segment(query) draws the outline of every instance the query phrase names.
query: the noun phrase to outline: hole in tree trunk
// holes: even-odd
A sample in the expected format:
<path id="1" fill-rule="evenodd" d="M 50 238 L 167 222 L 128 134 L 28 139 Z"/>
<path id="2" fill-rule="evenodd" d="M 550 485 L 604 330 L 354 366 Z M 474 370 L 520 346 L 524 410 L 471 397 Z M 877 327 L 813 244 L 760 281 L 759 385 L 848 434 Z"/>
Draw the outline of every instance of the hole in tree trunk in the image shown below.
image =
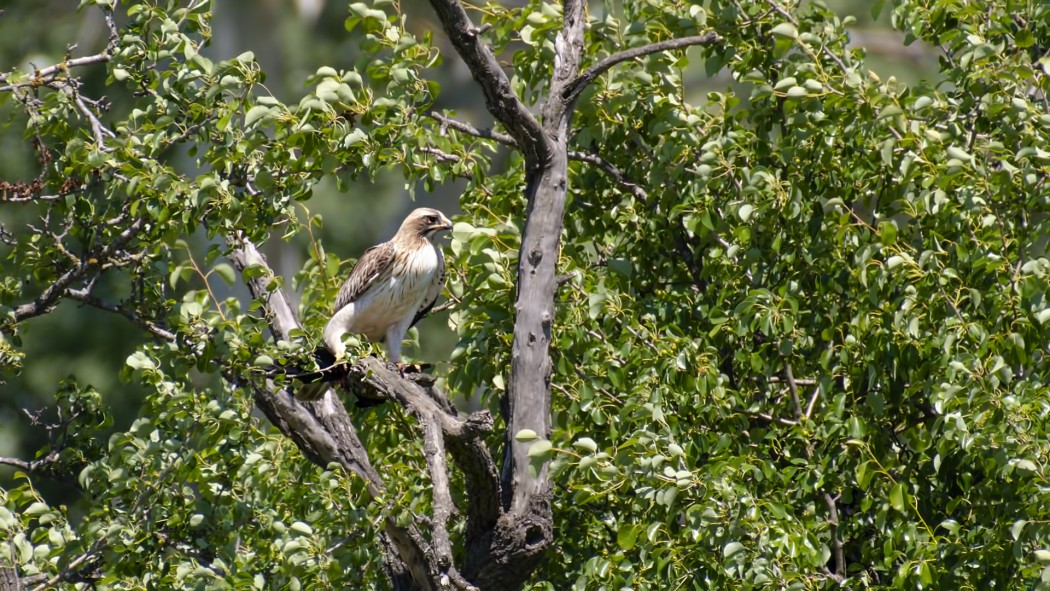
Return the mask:
<path id="1" fill-rule="evenodd" d="M 544 539 L 543 529 L 538 526 L 530 526 L 526 532 L 526 547 L 533 547 L 543 543 Z"/>

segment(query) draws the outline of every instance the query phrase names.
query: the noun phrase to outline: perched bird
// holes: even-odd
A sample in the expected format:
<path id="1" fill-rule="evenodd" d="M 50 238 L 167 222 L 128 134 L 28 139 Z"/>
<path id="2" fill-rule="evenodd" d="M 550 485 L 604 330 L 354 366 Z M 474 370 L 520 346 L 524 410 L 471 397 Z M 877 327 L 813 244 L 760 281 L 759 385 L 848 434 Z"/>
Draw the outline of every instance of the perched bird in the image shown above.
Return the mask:
<path id="1" fill-rule="evenodd" d="M 327 322 L 323 334 L 324 343 L 336 363 L 345 356 L 346 348 L 341 338 L 348 333 L 360 334 L 374 341 L 384 340 L 389 361 L 401 367 L 401 345 L 408 330 L 432 309 L 443 287 L 446 273 L 442 249 L 430 240 L 439 232 L 451 229 L 453 224 L 437 209 L 417 208 L 408 215 L 392 239 L 366 250 L 351 271 L 339 292 L 331 319 Z M 324 382 L 305 384 L 296 395 L 298 399 L 313 400 L 322 396 L 330 385 Z"/>

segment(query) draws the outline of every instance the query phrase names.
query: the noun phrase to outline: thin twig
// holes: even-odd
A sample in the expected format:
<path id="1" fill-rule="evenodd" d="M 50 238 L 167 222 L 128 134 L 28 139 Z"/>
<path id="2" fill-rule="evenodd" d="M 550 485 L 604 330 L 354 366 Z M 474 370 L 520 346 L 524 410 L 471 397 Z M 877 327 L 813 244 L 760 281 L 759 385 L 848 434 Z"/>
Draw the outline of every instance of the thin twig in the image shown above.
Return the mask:
<path id="1" fill-rule="evenodd" d="M 454 163 L 459 162 L 463 159 L 456 155 L 445 152 L 439 149 L 427 146 L 425 146 L 418 149 L 423 153 L 434 156 L 439 162 L 446 163 Z"/>
<path id="2" fill-rule="evenodd" d="M 775 423 L 785 426 L 795 426 L 799 424 L 799 422 L 793 420 L 775 416 L 765 413 L 754 413 L 750 415 L 753 418 L 759 419 L 766 422 Z"/>
<path id="3" fill-rule="evenodd" d="M 785 360 L 784 368 L 785 378 L 788 384 L 789 389 L 792 396 L 796 418 L 801 419 L 804 415 L 800 401 L 797 384 L 795 381 L 791 364 Z"/>
<path id="4" fill-rule="evenodd" d="M 577 151 L 569 151 L 568 156 L 570 160 L 580 161 L 590 163 L 598 168 L 616 182 L 628 190 L 640 201 L 645 202 L 648 198 L 647 193 L 643 187 L 631 181 L 614 165 L 596 154 Z"/>
<path id="5" fill-rule="evenodd" d="M 560 286 L 571 281 L 579 275 L 578 270 L 573 271 L 565 274 L 559 275 L 555 278 L 555 282 L 556 286 Z"/>
<path id="6" fill-rule="evenodd" d="M 71 68 L 107 62 L 112 58 L 107 47 L 107 50 L 94 55 L 71 59 L 42 69 L 36 70 L 31 78 L 21 82 L 0 86 L 0 92 L 8 92 L 21 88 L 38 86 L 52 82 L 59 74 L 67 72 Z"/>
<path id="7" fill-rule="evenodd" d="M 815 387 L 812 395 L 811 396 L 805 412 L 805 418 L 810 419 L 816 403 L 819 398 L 820 390 L 819 386 Z"/>
<path id="8" fill-rule="evenodd" d="M 459 302 L 455 300 L 449 299 L 441 304 L 434 307 L 430 312 L 430 314 L 435 314 L 452 308 Z"/>
<path id="9" fill-rule="evenodd" d="M 587 86 L 599 76 L 617 64 L 643 56 L 665 51 L 699 45 L 706 46 L 721 42 L 723 38 L 716 33 L 711 32 L 704 35 L 679 38 L 649 44 L 615 53 L 589 68 L 568 84 L 562 94 L 563 99 L 571 102 L 577 98 Z"/>
<path id="10" fill-rule="evenodd" d="M 513 147 L 517 147 L 517 143 L 514 138 L 509 135 L 495 131 L 491 129 L 479 129 L 468 123 L 453 119 L 441 113 L 431 110 L 426 113 L 426 116 L 439 122 L 442 128 L 451 128 L 475 137 L 492 140 L 505 145 Z"/>
<path id="11" fill-rule="evenodd" d="M 71 96 L 78 109 L 81 113 L 88 121 L 91 127 L 93 136 L 100 150 L 105 151 L 111 151 L 111 148 L 107 148 L 105 144 L 106 137 L 116 137 L 115 133 L 103 125 L 98 117 L 88 106 L 85 101 L 76 88 L 71 82 L 63 86 L 63 90 Z"/>
<path id="12" fill-rule="evenodd" d="M 175 334 L 151 321 L 144 318 L 133 310 L 126 307 L 106 302 L 94 296 L 88 288 L 83 289 L 68 289 L 66 295 L 72 299 L 102 310 L 118 314 L 126 318 L 139 327 L 144 329 L 159 339 L 168 342 L 176 342 Z"/>
<path id="13" fill-rule="evenodd" d="M 817 380 L 812 378 L 795 378 L 795 383 L 800 386 L 811 386 L 817 384 Z M 778 376 L 772 376 L 768 379 L 770 383 L 779 383 L 783 380 Z"/>

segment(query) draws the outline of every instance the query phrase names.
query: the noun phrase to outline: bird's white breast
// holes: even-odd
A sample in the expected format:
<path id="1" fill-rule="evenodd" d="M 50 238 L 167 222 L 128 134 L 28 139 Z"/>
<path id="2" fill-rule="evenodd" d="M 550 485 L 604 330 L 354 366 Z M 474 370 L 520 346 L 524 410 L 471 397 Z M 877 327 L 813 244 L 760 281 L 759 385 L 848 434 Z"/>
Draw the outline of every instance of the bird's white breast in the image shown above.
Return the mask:
<path id="1" fill-rule="evenodd" d="M 390 273 L 377 279 L 377 284 L 371 287 L 355 304 L 354 317 L 348 329 L 352 332 L 363 334 L 374 340 L 383 338 L 388 328 L 400 322 L 410 322 L 418 310 L 427 291 L 439 270 L 439 259 L 435 247 L 428 243 L 425 247 L 415 249 L 406 256 L 396 259 L 392 266 Z"/>

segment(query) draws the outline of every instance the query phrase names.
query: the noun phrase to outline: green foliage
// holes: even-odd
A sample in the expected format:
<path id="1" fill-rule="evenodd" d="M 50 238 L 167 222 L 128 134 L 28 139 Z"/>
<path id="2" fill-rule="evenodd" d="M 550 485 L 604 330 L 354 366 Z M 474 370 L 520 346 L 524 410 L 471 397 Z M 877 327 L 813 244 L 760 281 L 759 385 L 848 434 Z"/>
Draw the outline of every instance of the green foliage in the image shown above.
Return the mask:
<path id="1" fill-rule="evenodd" d="M 547 588 L 741 588 L 833 586 L 835 539 L 841 542 L 849 587 L 962 588 L 1041 586 L 1047 543 L 1044 438 L 1049 308 L 1046 298 L 1049 115 L 1046 108 L 1047 70 L 1045 7 L 1000 6 L 898 2 L 893 22 L 944 51 L 941 85 L 909 88 L 864 69 L 860 50 L 846 51 L 844 22 L 815 4 L 786 17 L 760 2 L 743 8 L 723 2 L 676 13 L 664 4 L 642 3 L 592 12 L 588 52 L 596 57 L 652 39 L 693 33 L 699 23 L 727 36 L 722 49 L 702 57 L 709 72 L 727 68 L 740 84 L 694 105 L 682 99 L 682 55 L 657 54 L 603 77 L 578 107 L 576 149 L 598 153 L 644 189 L 642 195 L 583 163 L 577 165 L 560 268 L 577 276 L 561 288 L 553 349 L 558 547 L 541 577 Z M 491 285 L 494 261 L 481 261 L 504 241 L 491 233 L 456 239 L 469 259 L 459 331 L 468 338 L 452 374 L 470 384 L 501 383 L 509 322 L 509 292 Z M 475 226 L 496 228 L 520 205 L 490 200 L 469 213 Z M 543 84 L 543 64 L 520 52 L 516 64 L 525 89 Z M 546 7 L 533 4 L 516 14 L 539 30 Z M 789 367 L 797 388 L 797 407 L 788 382 Z M 503 310 L 488 311 L 483 302 L 503 302 Z"/>
<path id="2" fill-rule="evenodd" d="M 713 30 L 726 39 L 713 49 L 657 53 L 621 64 L 593 83 L 576 106 L 568 215 L 562 245 L 552 352 L 553 434 L 518 433 L 537 461 L 552 459 L 556 542 L 531 586 L 536 589 L 831 588 L 1050 588 L 1050 497 L 1047 492 L 1050 305 L 1047 300 L 1050 146 L 1050 8 L 1034 2 L 894 1 L 893 26 L 941 51 L 941 81 L 910 87 L 865 69 L 863 50 L 846 48 L 848 24 L 815 1 L 802 7 L 716 0 L 701 4 L 659 1 L 591 5 L 584 67 L 623 49 Z M 224 296 L 235 275 L 222 258 L 229 238 L 240 232 L 255 240 L 310 231 L 320 220 L 299 212 L 321 179 L 345 181 L 393 169 L 429 188 L 455 177 L 466 181 L 450 250 L 452 323 L 461 338 L 445 381 L 451 394 L 498 410 L 509 364 L 515 275 L 523 213 L 520 158 L 492 167 L 493 144 L 424 116 L 442 91 L 429 74 L 441 58 L 429 34 L 411 34 L 413 15 L 383 1 L 350 4 L 345 28 L 364 52 L 352 68 L 317 67 L 297 105 L 269 96 L 252 53 L 215 61 L 204 56 L 211 33 L 206 3 L 130 3 L 107 68 L 110 89 L 129 94 L 129 108 L 105 118 L 115 135 L 99 137 L 72 94 L 41 85 L 12 92 L 27 104 L 27 135 L 41 144 L 41 193 L 59 198 L 29 206 L 51 215 L 40 231 L 15 234 L 4 263 L 25 273 L 0 285 L 4 329 L 0 360 L 22 363 L 15 309 L 70 271 L 136 286 L 116 296 L 140 327 L 171 331 L 129 355 L 122 377 L 148 389 L 140 419 L 103 445 L 92 435 L 109 424 L 95 390 L 69 381 L 57 392 L 60 426 L 37 459 L 84 490 L 76 507 L 52 506 L 38 493 L 33 472 L 0 495 L 0 559 L 73 586 L 73 573 L 104 588 L 369 588 L 383 586 L 377 525 L 385 515 L 427 514 L 430 501 L 419 441 L 396 407 L 359 415 L 364 441 L 390 486 L 389 498 L 364 506 L 363 482 L 314 466 L 256 415 L 246 384 L 271 366 L 301 359 L 311 337 L 272 343 L 259 305 Z M 473 16 L 513 67 L 512 85 L 527 103 L 545 95 L 561 8 L 535 0 L 518 9 L 489 4 Z M 346 267 L 314 240 L 308 261 L 292 283 L 304 293 L 304 324 L 314 333 Z M 699 69 L 731 75 L 733 84 L 700 98 L 686 95 L 684 77 Z M 616 174 L 580 160 L 579 153 L 600 157 Z M 98 263 L 113 243 L 129 255 Z M 176 164 L 181 150 L 192 160 L 192 174 Z M 110 2 L 85 2 L 87 9 L 109 11 Z M 6 83 L 32 80 L 26 71 Z"/>

